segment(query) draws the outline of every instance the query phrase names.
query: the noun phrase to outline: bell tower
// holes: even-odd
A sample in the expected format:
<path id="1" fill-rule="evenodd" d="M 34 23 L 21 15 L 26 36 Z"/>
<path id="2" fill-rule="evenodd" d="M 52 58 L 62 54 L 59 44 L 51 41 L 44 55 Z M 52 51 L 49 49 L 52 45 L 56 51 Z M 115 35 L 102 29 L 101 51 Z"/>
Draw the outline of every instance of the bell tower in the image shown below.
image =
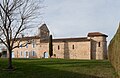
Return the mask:
<path id="1" fill-rule="evenodd" d="M 40 26 L 39 29 L 39 35 L 41 40 L 48 40 L 49 38 L 49 34 L 50 32 L 46 24 L 42 24 L 41 28 Z"/>

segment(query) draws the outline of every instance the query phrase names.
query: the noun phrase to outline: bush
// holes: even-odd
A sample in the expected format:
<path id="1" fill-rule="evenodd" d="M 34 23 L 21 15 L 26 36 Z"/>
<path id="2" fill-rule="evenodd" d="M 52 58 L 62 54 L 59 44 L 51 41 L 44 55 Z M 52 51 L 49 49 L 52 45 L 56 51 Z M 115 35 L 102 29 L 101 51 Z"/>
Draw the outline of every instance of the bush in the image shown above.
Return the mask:
<path id="1" fill-rule="evenodd" d="M 2 53 L 0 53 L 0 58 L 2 55 Z"/>

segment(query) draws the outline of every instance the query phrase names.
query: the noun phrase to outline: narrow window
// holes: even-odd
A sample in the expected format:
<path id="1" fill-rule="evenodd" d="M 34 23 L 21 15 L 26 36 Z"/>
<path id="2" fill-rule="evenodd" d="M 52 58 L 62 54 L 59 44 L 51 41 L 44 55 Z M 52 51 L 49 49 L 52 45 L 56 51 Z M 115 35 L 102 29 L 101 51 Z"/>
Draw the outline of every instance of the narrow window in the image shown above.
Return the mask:
<path id="1" fill-rule="evenodd" d="M 74 45 L 72 45 L 72 49 L 74 49 Z"/>
<path id="2" fill-rule="evenodd" d="M 28 52 L 26 52 L 26 56 L 28 56 Z"/>
<path id="3" fill-rule="evenodd" d="M 35 47 L 35 41 L 33 39 L 32 46 L 34 49 Z"/>
<path id="4" fill-rule="evenodd" d="M 58 49 L 59 51 L 60 47 L 58 44 Z"/>
<path id="5" fill-rule="evenodd" d="M 20 55 L 22 56 L 22 50 Z"/>
<path id="6" fill-rule="evenodd" d="M 98 47 L 100 47 L 100 42 L 98 42 Z"/>
<path id="7" fill-rule="evenodd" d="M 33 42 L 33 48 L 35 48 L 35 44 Z"/>
<path id="8" fill-rule="evenodd" d="M 32 51 L 32 56 L 35 56 L 35 51 Z"/>

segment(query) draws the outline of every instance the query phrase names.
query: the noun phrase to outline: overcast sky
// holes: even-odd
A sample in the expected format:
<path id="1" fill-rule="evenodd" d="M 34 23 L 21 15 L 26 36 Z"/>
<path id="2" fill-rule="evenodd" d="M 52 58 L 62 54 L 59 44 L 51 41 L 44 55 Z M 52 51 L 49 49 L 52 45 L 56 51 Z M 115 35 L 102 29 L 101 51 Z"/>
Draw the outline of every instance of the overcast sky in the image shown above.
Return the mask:
<path id="1" fill-rule="evenodd" d="M 112 38 L 116 31 L 118 27 L 120 19 L 120 0 L 44 0 L 44 5 L 47 6 L 43 11 L 44 13 L 42 16 L 42 21 L 46 23 L 52 34 L 53 34 L 54 38 L 67 37 L 84 37 L 86 36 L 88 32 L 101 32 L 108 35 L 108 41 Z"/>

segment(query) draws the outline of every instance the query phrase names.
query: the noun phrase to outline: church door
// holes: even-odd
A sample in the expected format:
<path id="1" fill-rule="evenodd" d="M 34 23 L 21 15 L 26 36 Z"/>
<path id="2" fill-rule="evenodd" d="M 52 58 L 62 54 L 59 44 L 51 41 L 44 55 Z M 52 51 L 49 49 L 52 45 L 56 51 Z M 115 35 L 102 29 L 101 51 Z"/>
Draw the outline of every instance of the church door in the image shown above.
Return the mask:
<path id="1" fill-rule="evenodd" d="M 48 52 L 44 52 L 44 58 L 48 58 L 49 56 Z"/>

